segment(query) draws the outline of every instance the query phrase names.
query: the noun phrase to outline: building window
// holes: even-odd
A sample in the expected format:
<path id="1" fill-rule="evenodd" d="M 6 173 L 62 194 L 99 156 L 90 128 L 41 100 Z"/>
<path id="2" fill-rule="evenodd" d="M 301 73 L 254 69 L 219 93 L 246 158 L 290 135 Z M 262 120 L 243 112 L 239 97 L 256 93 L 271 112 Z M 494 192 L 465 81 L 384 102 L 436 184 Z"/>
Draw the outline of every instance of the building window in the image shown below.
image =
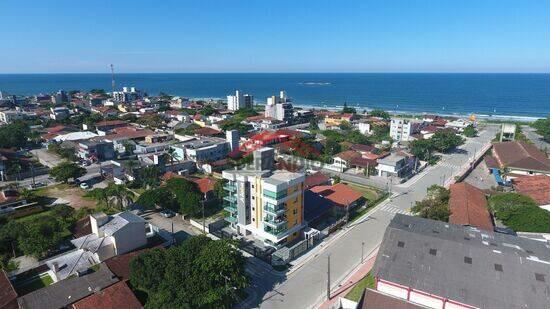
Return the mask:
<path id="1" fill-rule="evenodd" d="M 503 272 L 503 268 L 501 264 L 494 264 L 494 267 L 495 271 Z"/>
<path id="2" fill-rule="evenodd" d="M 430 255 L 436 256 L 437 254 L 437 250 L 435 249 L 430 249 L 429 252 Z"/>
<path id="3" fill-rule="evenodd" d="M 544 274 L 536 273 L 535 274 L 535 279 L 540 282 L 545 282 L 545 276 Z"/>
<path id="4" fill-rule="evenodd" d="M 472 259 L 471 257 L 465 256 L 464 259 L 464 263 L 469 264 L 471 265 L 472 263 Z"/>
<path id="5" fill-rule="evenodd" d="M 294 209 L 293 212 L 294 216 L 295 215 L 298 213 L 297 209 Z"/>
<path id="6" fill-rule="evenodd" d="M 400 248 L 404 248 L 405 243 L 401 241 L 398 241 L 397 246 Z"/>

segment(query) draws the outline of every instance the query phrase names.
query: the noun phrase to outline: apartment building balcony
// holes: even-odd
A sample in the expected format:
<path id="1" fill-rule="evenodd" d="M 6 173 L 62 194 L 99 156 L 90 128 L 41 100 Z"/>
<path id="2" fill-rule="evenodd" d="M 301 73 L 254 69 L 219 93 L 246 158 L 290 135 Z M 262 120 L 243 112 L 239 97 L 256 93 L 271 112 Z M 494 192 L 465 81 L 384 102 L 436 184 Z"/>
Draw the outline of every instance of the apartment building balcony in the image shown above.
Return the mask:
<path id="1" fill-rule="evenodd" d="M 237 200 L 236 196 L 230 195 L 229 196 L 225 196 L 223 199 L 226 201 L 230 203 L 236 203 L 237 201 Z"/>
<path id="2" fill-rule="evenodd" d="M 224 191 L 225 190 L 232 193 L 236 192 L 236 186 L 232 184 L 229 184 L 229 183 L 223 186 Z"/>
<path id="3" fill-rule="evenodd" d="M 226 221 L 232 224 L 238 223 L 237 222 L 237 218 L 233 216 L 228 216 L 224 218 Z"/>
<path id="4" fill-rule="evenodd" d="M 283 227 L 277 228 L 273 228 L 268 226 L 264 227 L 264 231 L 275 236 L 278 236 L 287 231 L 287 229 L 286 225 Z"/>
<path id="5" fill-rule="evenodd" d="M 225 210 L 231 213 L 236 213 L 237 211 L 237 207 L 236 203 L 231 203 L 228 202 L 224 203 L 224 210 Z"/>
<path id="6" fill-rule="evenodd" d="M 267 216 L 268 217 L 264 218 L 264 224 L 265 224 L 273 228 L 274 229 L 278 229 L 285 228 L 286 230 L 287 224 L 287 220 L 284 218 L 279 218 Z"/>
<path id="7" fill-rule="evenodd" d="M 276 200 L 282 199 L 283 198 L 287 196 L 287 192 L 285 191 L 275 192 L 267 190 L 263 190 L 263 196 L 269 198 Z"/>
<path id="8" fill-rule="evenodd" d="M 266 203 L 264 206 L 264 211 L 265 211 L 269 214 L 276 216 L 284 214 L 286 211 L 285 205 L 283 204 L 275 205 L 270 203 Z"/>

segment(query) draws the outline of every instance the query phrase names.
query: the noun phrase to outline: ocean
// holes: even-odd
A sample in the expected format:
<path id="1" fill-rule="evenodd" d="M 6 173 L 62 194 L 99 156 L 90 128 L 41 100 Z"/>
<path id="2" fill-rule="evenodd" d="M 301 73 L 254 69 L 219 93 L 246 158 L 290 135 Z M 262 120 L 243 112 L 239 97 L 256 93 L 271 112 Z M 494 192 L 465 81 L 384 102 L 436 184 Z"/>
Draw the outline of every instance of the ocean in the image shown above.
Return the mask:
<path id="1" fill-rule="evenodd" d="M 436 113 L 450 115 L 464 115 L 475 114 L 481 116 L 526 119 L 550 116 L 550 74 L 480 74 L 426 73 L 171 73 L 131 74 L 115 75 L 117 89 L 126 86 L 134 86 L 150 94 L 164 93 L 195 98 L 224 98 L 238 89 L 253 95 L 257 103 L 265 103 L 267 96 L 277 95 L 280 90 L 285 90 L 296 106 L 327 108 L 339 108 L 346 102 L 348 106 L 355 107 L 359 110 L 379 108 L 399 113 Z M 111 74 L 0 74 L 0 91 L 11 94 L 28 95 L 53 92 L 62 89 L 67 91 L 100 88 L 111 91 Z"/>

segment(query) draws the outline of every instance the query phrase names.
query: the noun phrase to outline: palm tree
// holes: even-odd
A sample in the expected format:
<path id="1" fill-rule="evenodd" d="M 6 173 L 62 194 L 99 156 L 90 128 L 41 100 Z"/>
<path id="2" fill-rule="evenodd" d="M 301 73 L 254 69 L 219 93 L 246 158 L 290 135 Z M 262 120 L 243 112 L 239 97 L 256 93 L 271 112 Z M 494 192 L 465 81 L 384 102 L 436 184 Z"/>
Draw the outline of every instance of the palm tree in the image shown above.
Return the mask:
<path id="1" fill-rule="evenodd" d="M 170 147 L 167 151 L 166 153 L 167 157 L 170 161 L 171 165 L 173 165 L 174 161 L 174 160 L 179 161 L 179 157 L 175 149 Z"/>
<path id="2" fill-rule="evenodd" d="M 130 174 L 132 176 L 134 176 L 134 169 L 137 165 L 138 167 L 138 162 L 135 160 L 131 159 L 124 162 L 124 166 L 126 170 L 126 172 Z"/>
<path id="3" fill-rule="evenodd" d="M 117 185 L 111 182 L 106 189 L 108 197 L 115 201 L 115 205 L 118 210 L 121 210 L 126 207 L 133 202 L 134 197 L 134 193 L 128 190 L 128 188 L 124 185 Z"/>

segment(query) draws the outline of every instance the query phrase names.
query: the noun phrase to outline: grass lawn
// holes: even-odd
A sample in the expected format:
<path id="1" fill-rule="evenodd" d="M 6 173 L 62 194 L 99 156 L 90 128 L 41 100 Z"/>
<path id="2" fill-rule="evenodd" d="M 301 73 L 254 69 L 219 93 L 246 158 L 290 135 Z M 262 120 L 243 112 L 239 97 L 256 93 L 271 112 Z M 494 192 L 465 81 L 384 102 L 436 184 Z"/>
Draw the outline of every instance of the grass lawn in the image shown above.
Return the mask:
<path id="1" fill-rule="evenodd" d="M 368 202 L 367 206 L 362 209 L 354 211 L 350 214 L 349 222 L 353 222 L 364 215 L 366 213 L 381 202 L 385 200 L 388 196 L 390 194 L 386 193 L 380 193 L 376 200 Z"/>
<path id="2" fill-rule="evenodd" d="M 375 286 L 375 278 L 368 273 L 363 279 L 362 279 L 358 282 L 356 284 L 352 289 L 345 297 L 346 298 L 353 301 L 358 302 L 360 299 L 363 293 L 366 288 L 374 288 Z"/>
<path id="3" fill-rule="evenodd" d="M 376 200 L 377 200 L 380 194 L 380 191 L 374 188 L 355 184 L 349 183 L 344 183 L 347 185 L 357 191 L 362 193 L 369 203 L 371 203 Z"/>
<path id="4" fill-rule="evenodd" d="M 47 286 L 48 286 L 53 283 L 53 279 L 48 275 L 44 275 L 46 276 L 36 277 L 36 278 L 26 282 L 23 284 L 19 286 L 16 285 L 16 290 L 18 294 L 19 295 L 23 295 Z"/>

